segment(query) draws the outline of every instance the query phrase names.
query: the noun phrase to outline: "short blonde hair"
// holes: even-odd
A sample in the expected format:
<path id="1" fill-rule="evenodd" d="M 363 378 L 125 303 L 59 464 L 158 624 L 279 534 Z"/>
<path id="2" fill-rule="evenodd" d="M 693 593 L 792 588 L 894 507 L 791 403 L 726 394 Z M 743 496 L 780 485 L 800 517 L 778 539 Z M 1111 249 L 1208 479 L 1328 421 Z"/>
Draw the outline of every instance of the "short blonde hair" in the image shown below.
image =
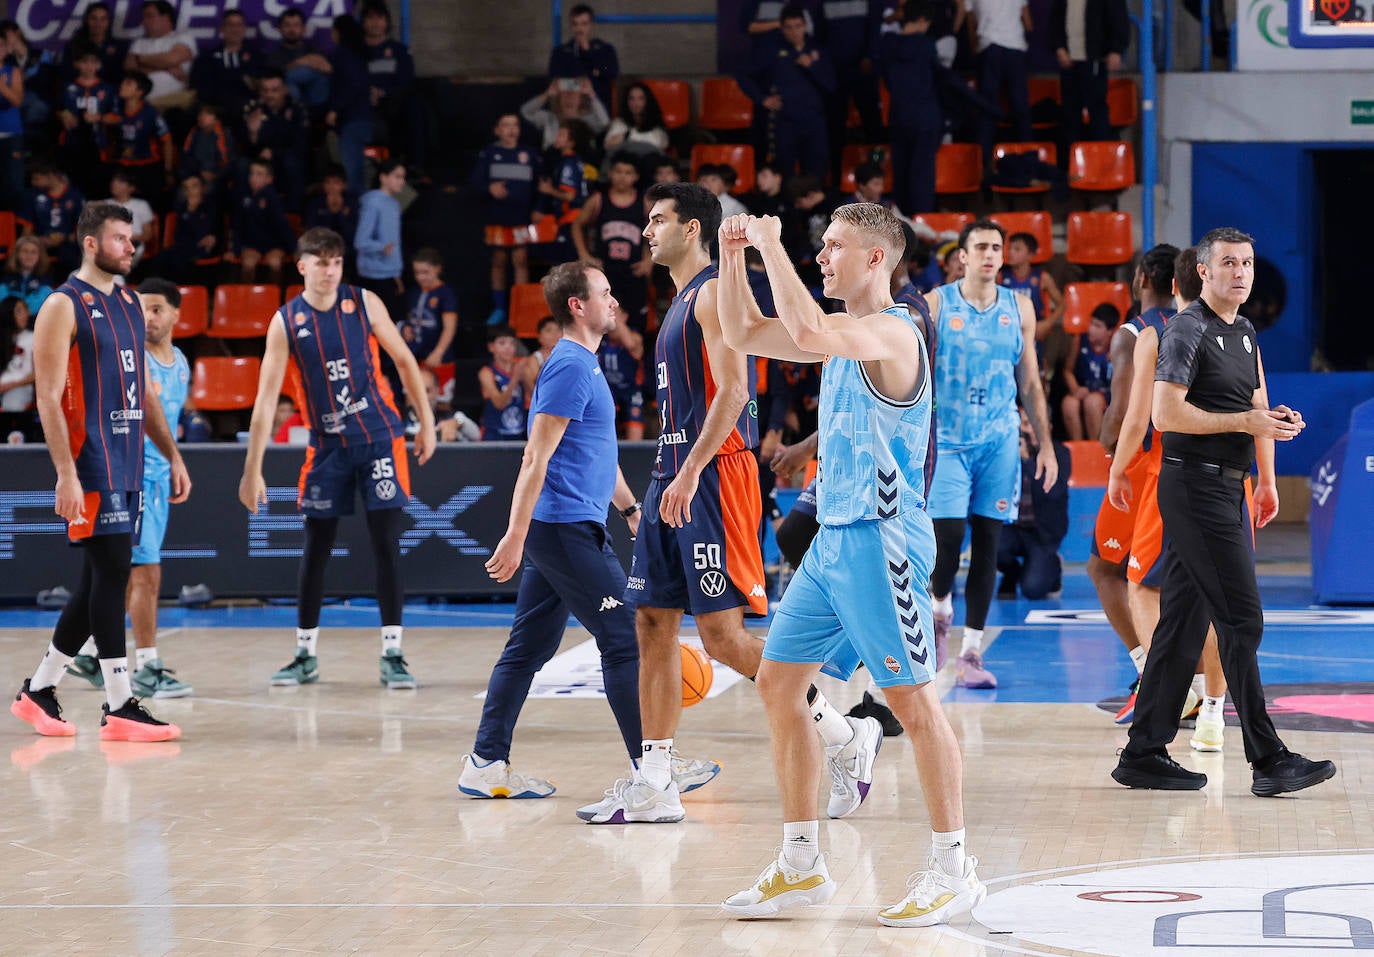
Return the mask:
<path id="1" fill-rule="evenodd" d="M 907 246 L 901 223 L 891 211 L 882 205 L 871 203 L 854 203 L 840 206 L 832 214 L 832 221 L 850 226 L 862 232 L 883 247 L 889 259 L 895 263 Z"/>

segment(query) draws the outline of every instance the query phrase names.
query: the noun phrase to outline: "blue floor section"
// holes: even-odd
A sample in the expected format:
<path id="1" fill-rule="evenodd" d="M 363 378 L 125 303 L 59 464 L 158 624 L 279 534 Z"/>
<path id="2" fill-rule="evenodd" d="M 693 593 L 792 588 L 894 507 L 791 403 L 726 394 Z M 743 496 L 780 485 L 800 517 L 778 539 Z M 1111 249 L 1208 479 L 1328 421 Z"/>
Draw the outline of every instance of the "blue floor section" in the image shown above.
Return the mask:
<path id="1" fill-rule="evenodd" d="M 1090 582 L 1080 571 L 1067 572 L 1062 598 L 1043 601 L 994 601 L 988 620 L 988 628 L 1000 629 L 994 642 L 985 649 L 985 664 L 998 678 L 999 688 L 986 691 L 951 689 L 946 701 L 1021 703 L 1092 703 L 1123 694 L 1135 673 L 1118 638 L 1100 615 L 1100 606 Z M 1313 620 L 1268 624 L 1259 658 L 1265 684 L 1365 681 L 1374 669 L 1374 614 L 1366 612 L 1347 622 L 1320 621 L 1321 614 L 1288 616 Z M 244 628 L 295 629 L 295 608 L 288 604 L 257 607 L 193 609 L 162 608 L 159 628 Z M 410 602 L 404 611 L 408 628 L 510 627 L 513 615 L 513 602 L 450 604 Z M 1267 614 L 1314 610 L 1311 582 L 1306 576 L 1259 576 Z M 357 600 L 327 604 L 322 613 L 322 627 L 370 627 L 378 624 L 375 602 Z M 29 609 L 0 609 L 0 628 L 52 628 L 58 612 Z M 1029 613 L 1062 610 L 1098 620 L 1027 623 Z M 956 599 L 955 625 L 963 622 L 962 599 Z"/>

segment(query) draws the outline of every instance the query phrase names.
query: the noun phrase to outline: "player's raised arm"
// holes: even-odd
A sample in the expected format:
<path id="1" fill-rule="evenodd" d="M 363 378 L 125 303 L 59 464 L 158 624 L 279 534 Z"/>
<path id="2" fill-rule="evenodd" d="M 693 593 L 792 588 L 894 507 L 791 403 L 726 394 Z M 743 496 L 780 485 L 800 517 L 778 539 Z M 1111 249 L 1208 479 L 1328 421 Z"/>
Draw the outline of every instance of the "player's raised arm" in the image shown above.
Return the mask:
<path id="1" fill-rule="evenodd" d="M 290 356 L 285 322 L 279 310 L 269 324 L 264 354 L 260 369 L 258 388 L 250 423 L 248 449 L 239 488 L 239 500 L 252 514 L 257 514 L 259 507 L 267 504 L 266 488 L 262 473 L 262 464 L 271 431 L 282 383 Z"/>
<path id="2" fill-rule="evenodd" d="M 724 219 L 718 232 L 720 251 L 719 270 L 718 311 L 724 340 L 731 349 L 751 355 L 796 362 L 812 363 L 821 361 L 825 356 L 804 350 L 797 346 L 786 326 L 777 320 L 765 316 L 759 308 L 748 283 L 744 251 L 750 244 L 745 232 L 751 216 L 740 214 Z"/>

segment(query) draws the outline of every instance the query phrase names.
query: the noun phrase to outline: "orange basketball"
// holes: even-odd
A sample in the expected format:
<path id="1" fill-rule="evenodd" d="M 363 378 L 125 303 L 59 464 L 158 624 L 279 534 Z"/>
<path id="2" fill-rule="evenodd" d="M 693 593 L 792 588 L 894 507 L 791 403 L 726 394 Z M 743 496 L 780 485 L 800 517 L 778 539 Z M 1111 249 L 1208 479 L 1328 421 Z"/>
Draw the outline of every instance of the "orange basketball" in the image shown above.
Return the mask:
<path id="1" fill-rule="evenodd" d="M 710 659 L 701 648 L 680 642 L 682 679 L 682 703 L 685 708 L 694 705 L 706 698 L 713 681 L 713 669 Z"/>

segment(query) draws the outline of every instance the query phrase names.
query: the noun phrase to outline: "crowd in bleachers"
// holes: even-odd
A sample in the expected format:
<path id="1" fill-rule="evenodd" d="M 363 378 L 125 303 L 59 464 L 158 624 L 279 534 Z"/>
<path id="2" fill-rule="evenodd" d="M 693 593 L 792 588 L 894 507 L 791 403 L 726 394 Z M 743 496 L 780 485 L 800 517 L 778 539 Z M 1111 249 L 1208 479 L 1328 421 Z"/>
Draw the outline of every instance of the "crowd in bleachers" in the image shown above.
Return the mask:
<path id="1" fill-rule="evenodd" d="M 36 53 L 13 23 L 0 24 L 0 251 L 0 321 L 17 357 L 41 300 L 79 260 L 73 229 L 83 199 L 112 198 L 133 210 L 140 254 L 129 282 L 157 274 L 184 287 L 178 339 L 196 358 L 194 403 L 202 410 L 242 414 L 266 324 L 277 306 L 297 292 L 291 261 L 297 234 L 319 224 L 339 231 L 349 243 L 348 277 L 379 294 L 434 383 L 431 397 L 458 438 L 476 421 L 487 438 L 520 436 L 538 356 L 539 323 L 548 314 L 536 280 L 552 264 L 579 258 L 603 267 L 625 312 L 626 332 L 602 349 L 628 436 L 653 435 L 652 382 L 645 386 L 641 360 L 672 290 L 666 274 L 656 274 L 641 235 L 647 184 L 689 177 L 715 191 L 726 211 L 778 215 L 793 259 L 820 293 L 814 256 L 831 210 L 848 201 L 882 202 L 912 226 L 911 284 L 921 292 L 959 277 L 960 262 L 950 240 L 976 214 L 989 213 L 1009 231 L 1005 283 L 1026 290 L 1037 309 L 1037 345 L 1064 437 L 1093 432 L 1098 379 L 1080 374 L 1080 355 L 1099 349 L 1103 319 L 1125 317 L 1132 296 L 1118 273 L 1135 256 L 1130 215 L 1115 210 L 1116 195 L 1136 181 L 1131 133 L 1138 94 L 1131 79 L 1115 76 L 1128 38 L 1123 0 L 1057 1 L 1048 24 L 1032 23 L 1024 0 L 867 0 L 863 2 L 745 3 L 739 27 L 750 52 L 733 75 L 700 80 L 621 77 L 616 48 L 596 36 L 594 11 L 582 3 L 569 10 L 570 38 L 550 52 L 544 89 L 510 114 L 489 116 L 493 140 L 478 156 L 467 184 L 479 202 L 490 263 L 489 314 L 462 317 L 463 326 L 488 332 L 457 337 L 459 296 L 443 281 L 444 259 L 435 249 L 403 249 L 401 224 L 428 183 L 423 167 L 430 131 L 410 52 L 394 38 L 385 2 L 365 0 L 356 15 L 336 18 L 328 48 L 312 44 L 297 10 L 279 16 L 277 43 L 254 39 L 241 13 L 224 13 L 218 43 L 204 47 L 176 28 L 176 10 L 164 0 L 143 3 L 141 35 L 128 42 L 112 37 L 109 5 L 91 3 L 79 30 L 59 53 Z M 775 387 L 799 398 L 775 417 L 790 438 L 809 401 L 788 370 L 768 370 Z M 1048 37 L 1061 69 L 1058 78 L 1029 75 L 1027 37 Z M 18 359 L 0 382 L 6 415 L 23 394 Z M 219 437 L 231 437 L 240 423 L 233 414 L 215 423 Z"/>

